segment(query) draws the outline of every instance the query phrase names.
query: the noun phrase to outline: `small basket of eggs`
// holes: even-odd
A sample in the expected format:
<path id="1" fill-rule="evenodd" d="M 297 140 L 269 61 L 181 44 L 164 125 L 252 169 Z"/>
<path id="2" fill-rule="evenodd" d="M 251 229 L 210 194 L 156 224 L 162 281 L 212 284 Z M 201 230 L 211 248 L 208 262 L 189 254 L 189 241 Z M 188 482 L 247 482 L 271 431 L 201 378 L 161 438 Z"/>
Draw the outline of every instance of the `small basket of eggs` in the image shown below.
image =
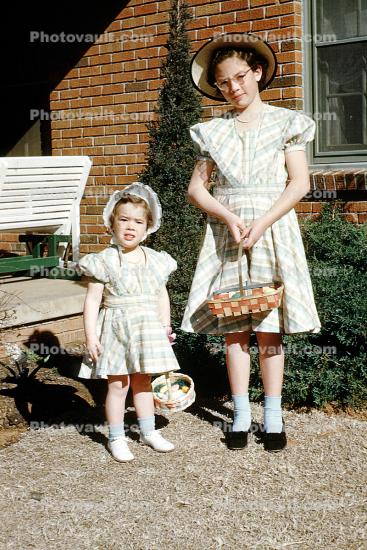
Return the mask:
<path id="1" fill-rule="evenodd" d="M 170 372 L 164 374 L 153 380 L 152 385 L 153 396 L 155 408 L 157 412 L 174 412 L 181 411 L 189 407 L 195 400 L 195 390 L 193 380 L 188 376 L 182 373 L 176 373 Z"/>

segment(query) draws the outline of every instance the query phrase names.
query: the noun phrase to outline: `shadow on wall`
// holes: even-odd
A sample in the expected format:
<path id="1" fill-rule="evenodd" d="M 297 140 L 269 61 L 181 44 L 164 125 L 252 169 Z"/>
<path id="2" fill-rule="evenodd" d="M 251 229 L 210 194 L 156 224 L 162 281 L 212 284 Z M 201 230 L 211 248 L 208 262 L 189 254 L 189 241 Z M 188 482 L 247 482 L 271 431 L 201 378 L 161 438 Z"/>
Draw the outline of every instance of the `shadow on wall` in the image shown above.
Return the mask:
<path id="1" fill-rule="evenodd" d="M 0 92 L 1 105 L 5 107 L 2 114 L 2 126 L 7 130 L 1 133 L 0 144 L 0 157 L 9 154 L 20 154 L 18 151 L 11 152 L 29 130 L 34 126 L 41 138 L 41 155 L 51 154 L 50 139 L 50 123 L 46 120 L 36 120 L 35 111 L 49 113 L 49 94 L 73 67 L 86 65 L 82 57 L 93 44 L 93 37 L 99 37 L 129 2 L 113 0 L 96 4 L 66 0 L 55 10 L 48 9 L 44 4 L 30 3 L 23 3 L 20 10 L 18 2 L 9 3 L 2 14 L 1 23 L 0 44 L 4 53 L 2 67 L 4 77 Z M 36 149 L 27 154 L 38 154 Z"/>

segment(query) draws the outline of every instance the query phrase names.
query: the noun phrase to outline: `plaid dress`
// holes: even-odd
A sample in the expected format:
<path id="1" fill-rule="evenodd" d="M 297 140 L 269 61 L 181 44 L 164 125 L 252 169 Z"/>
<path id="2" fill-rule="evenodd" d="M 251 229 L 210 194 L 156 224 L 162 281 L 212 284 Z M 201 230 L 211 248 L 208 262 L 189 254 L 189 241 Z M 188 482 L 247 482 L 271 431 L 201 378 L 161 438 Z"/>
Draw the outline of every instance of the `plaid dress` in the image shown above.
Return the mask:
<path id="1" fill-rule="evenodd" d="M 207 300 L 213 292 L 220 289 L 238 286 L 238 246 L 233 239 L 226 225 L 219 220 L 208 216 L 206 230 L 181 327 L 183 331 L 212 334 L 221 334 L 245 331 L 284 333 L 320 332 L 320 323 L 315 304 L 308 266 L 296 214 L 293 208 L 267 229 L 259 240 L 250 250 L 250 261 L 248 267 L 246 253 L 242 257 L 241 265 L 244 281 L 257 282 L 282 281 L 284 285 L 283 302 L 280 308 L 264 312 L 233 317 L 216 318 L 209 310 Z M 229 210 L 244 220 L 246 226 L 267 212 L 285 189 L 288 175 L 285 164 L 285 151 L 305 150 L 307 142 L 313 139 L 315 127 L 313 120 L 299 112 L 264 104 L 264 110 L 257 128 L 239 134 L 235 126 L 235 112 L 226 113 L 223 118 L 215 118 L 208 122 L 197 124 L 190 128 L 191 136 L 199 154 L 198 158 L 215 161 L 216 173 L 212 191 L 215 198 Z"/>
<path id="2" fill-rule="evenodd" d="M 177 269 L 176 261 L 166 252 L 159 252 L 142 246 L 146 260 L 145 265 L 130 265 L 118 245 L 113 245 L 101 252 L 84 256 L 79 262 L 79 266 L 84 275 L 104 284 L 103 304 L 98 316 L 97 331 L 103 350 L 101 355 L 95 365 L 86 355 L 83 360 L 79 374 L 80 378 L 107 378 L 107 375 L 125 375 L 134 373 L 157 374 L 176 370 L 180 368 L 159 317 L 158 310 L 158 296 L 162 288 L 166 283 L 171 272 Z"/>

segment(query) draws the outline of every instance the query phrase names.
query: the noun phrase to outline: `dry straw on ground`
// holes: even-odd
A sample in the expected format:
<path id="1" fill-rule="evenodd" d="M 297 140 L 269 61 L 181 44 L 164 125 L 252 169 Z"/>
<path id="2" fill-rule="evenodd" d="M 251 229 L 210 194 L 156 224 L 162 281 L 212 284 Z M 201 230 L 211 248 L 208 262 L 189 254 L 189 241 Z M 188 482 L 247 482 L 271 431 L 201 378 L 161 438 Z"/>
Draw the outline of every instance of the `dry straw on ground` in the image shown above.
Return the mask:
<path id="1" fill-rule="evenodd" d="M 0 548 L 23 550 L 34 548 L 38 550 L 63 549 L 133 550 L 250 549 L 332 549 L 355 550 L 365 548 L 364 527 L 366 518 L 364 511 L 366 422 L 344 415 L 330 416 L 318 411 L 307 413 L 286 412 L 285 417 L 289 439 L 289 447 L 281 454 L 268 454 L 251 436 L 248 449 L 234 452 L 227 450 L 222 441 L 222 430 L 215 424 L 231 412 L 220 404 L 199 402 L 191 412 L 182 412 L 170 417 L 169 423 L 160 416 L 164 434 L 177 444 L 176 452 L 164 455 L 140 445 L 134 433 L 131 446 L 136 458 L 131 464 L 116 463 L 105 450 L 105 426 L 98 427 L 96 432 L 83 432 L 81 426 L 50 427 L 26 432 L 18 442 L 1 450 L 1 482 L 2 486 Z M 253 405 L 254 420 L 262 420 L 261 406 Z"/>

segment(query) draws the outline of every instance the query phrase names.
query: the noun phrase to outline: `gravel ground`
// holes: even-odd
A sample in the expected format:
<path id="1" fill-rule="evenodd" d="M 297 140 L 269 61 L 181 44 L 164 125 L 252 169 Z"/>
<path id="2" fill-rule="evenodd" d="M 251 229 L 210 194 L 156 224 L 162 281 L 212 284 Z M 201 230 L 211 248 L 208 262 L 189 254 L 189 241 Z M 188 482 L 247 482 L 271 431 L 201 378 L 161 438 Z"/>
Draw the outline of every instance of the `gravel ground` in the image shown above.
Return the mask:
<path id="1" fill-rule="evenodd" d="M 202 401 L 187 411 L 174 414 L 169 419 L 157 417 L 163 434 L 177 444 L 175 453 L 161 454 L 139 444 L 135 433 L 131 433 L 132 441 L 130 446 L 136 457 L 130 464 L 119 464 L 105 451 L 106 427 L 74 425 L 27 430 L 18 442 L 0 451 L 2 491 L 0 511 L 0 547 L 8 549 L 95 549 L 152 550 L 164 548 L 171 550 L 250 549 L 365 549 L 364 528 L 366 522 L 365 507 L 366 422 L 343 414 L 331 416 L 319 411 L 304 413 L 289 411 L 284 413 L 289 441 L 288 449 L 278 454 L 266 453 L 252 435 L 246 450 L 230 451 L 225 448 L 220 422 L 231 416 L 230 404 Z M 260 405 L 253 405 L 253 418 L 262 421 L 262 411 Z M 134 418 L 130 411 L 126 417 Z"/>

